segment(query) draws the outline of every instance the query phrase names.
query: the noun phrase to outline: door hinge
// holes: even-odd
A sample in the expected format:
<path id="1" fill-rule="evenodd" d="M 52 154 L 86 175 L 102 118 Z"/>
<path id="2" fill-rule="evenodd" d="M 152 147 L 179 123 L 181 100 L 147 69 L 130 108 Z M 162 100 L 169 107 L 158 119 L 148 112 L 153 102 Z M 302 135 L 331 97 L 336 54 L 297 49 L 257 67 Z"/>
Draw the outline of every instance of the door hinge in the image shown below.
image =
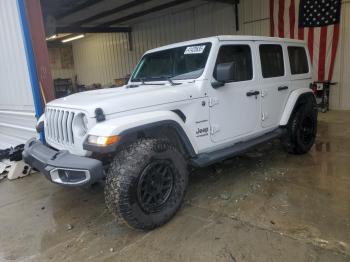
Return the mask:
<path id="1" fill-rule="evenodd" d="M 218 125 L 212 125 L 210 129 L 210 131 L 211 135 L 215 135 L 214 134 L 220 131 L 220 126 Z"/>
<path id="2" fill-rule="evenodd" d="M 217 97 L 213 97 L 209 99 L 209 107 L 212 107 L 218 104 L 219 104 L 219 99 Z"/>
<path id="3" fill-rule="evenodd" d="M 268 113 L 262 113 L 262 118 L 261 116 L 262 121 L 265 121 L 268 117 Z"/>

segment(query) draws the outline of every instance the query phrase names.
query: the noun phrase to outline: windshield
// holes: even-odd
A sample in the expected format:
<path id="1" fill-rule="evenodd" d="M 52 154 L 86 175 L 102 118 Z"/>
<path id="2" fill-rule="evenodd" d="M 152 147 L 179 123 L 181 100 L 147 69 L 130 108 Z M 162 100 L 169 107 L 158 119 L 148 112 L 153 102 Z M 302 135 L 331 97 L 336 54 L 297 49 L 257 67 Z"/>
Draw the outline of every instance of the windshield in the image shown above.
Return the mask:
<path id="1" fill-rule="evenodd" d="M 169 79 L 179 80 L 184 79 L 194 79 L 202 76 L 211 47 L 211 43 L 203 43 L 199 44 L 179 47 L 157 52 L 147 54 L 143 57 L 133 73 L 131 80 L 131 82 L 152 80 L 153 81 L 163 81 Z"/>

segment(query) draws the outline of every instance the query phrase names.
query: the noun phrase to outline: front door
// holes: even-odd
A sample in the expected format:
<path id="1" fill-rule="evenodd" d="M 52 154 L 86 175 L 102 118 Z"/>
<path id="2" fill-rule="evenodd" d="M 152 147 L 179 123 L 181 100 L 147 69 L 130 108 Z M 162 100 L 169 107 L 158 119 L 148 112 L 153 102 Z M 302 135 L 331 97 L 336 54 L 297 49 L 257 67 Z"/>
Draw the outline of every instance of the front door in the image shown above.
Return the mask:
<path id="1" fill-rule="evenodd" d="M 259 53 L 261 68 L 261 97 L 261 107 L 262 119 L 261 123 L 263 128 L 275 127 L 279 125 L 280 118 L 290 91 L 289 82 L 290 80 L 287 76 L 287 66 L 285 56 L 286 58 L 286 51 L 283 44 L 274 44 L 261 42 L 259 45 Z"/>
<path id="2" fill-rule="evenodd" d="M 214 82 L 216 77 L 216 68 L 218 64 L 227 63 L 233 63 L 233 78 L 223 86 L 216 88 L 209 88 L 210 106 L 210 114 L 211 136 L 212 141 L 216 142 L 229 141 L 242 136 L 252 133 L 260 123 L 259 114 L 260 116 L 260 90 L 256 74 L 253 66 L 256 62 L 255 47 L 254 43 L 241 41 L 239 44 L 235 43 L 226 42 L 221 45 L 219 50 L 217 59 L 213 74 Z"/>

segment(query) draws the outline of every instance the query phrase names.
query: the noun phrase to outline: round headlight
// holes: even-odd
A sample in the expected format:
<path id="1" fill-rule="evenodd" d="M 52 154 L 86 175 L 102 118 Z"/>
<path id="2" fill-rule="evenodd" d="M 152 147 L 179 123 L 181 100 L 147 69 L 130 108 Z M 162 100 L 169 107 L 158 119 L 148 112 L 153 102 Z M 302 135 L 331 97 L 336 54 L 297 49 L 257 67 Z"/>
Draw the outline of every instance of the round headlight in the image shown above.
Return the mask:
<path id="1" fill-rule="evenodd" d="M 85 114 L 81 113 L 80 113 L 74 118 L 73 131 L 76 135 L 81 137 L 85 135 L 87 135 L 86 134 L 88 130 L 88 120 Z"/>

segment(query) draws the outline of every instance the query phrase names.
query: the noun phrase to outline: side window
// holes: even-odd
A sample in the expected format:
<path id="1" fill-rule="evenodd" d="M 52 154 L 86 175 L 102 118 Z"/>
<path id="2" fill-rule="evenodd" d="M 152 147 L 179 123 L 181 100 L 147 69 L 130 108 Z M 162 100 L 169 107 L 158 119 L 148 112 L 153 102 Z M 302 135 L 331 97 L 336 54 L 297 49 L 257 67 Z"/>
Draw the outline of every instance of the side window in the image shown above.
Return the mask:
<path id="1" fill-rule="evenodd" d="M 217 65 L 223 63 L 234 63 L 234 79 L 231 80 L 231 82 L 235 82 L 242 81 L 251 80 L 253 76 L 252 58 L 250 46 L 246 45 L 226 45 L 220 47 L 219 52 L 217 59 L 216 64 Z M 214 73 L 214 77 L 216 80 L 216 65 L 215 67 Z"/>
<path id="2" fill-rule="evenodd" d="M 270 78 L 275 77 L 284 76 L 284 67 L 282 45 L 268 44 L 263 44 L 259 46 L 259 49 L 262 69 L 262 74 L 264 78 Z"/>
<path id="3" fill-rule="evenodd" d="M 309 68 L 307 58 L 306 52 L 304 47 L 289 46 L 288 48 L 288 52 L 291 70 L 292 75 L 297 74 L 304 74 L 309 72 Z"/>

